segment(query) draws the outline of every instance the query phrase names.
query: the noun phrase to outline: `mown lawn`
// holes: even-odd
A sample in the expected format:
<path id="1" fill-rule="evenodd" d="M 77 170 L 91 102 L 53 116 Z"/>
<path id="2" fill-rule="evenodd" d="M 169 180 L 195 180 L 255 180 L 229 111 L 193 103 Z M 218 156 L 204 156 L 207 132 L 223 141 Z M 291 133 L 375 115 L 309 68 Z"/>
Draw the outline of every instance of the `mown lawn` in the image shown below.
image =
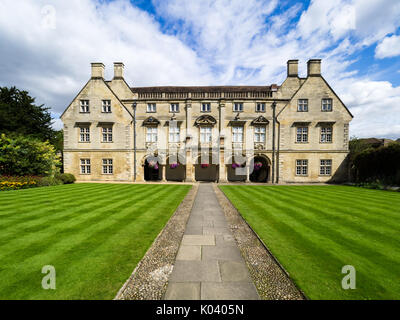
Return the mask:
<path id="1" fill-rule="evenodd" d="M 186 185 L 138 185 L 116 184 L 77 184 L 4 192 L 0 192 L 0 299 L 112 299 L 126 280 L 191 187 Z M 41 271 L 44 265 L 53 265 L 56 270 L 56 290 L 43 290 L 41 283 L 44 276 Z"/>
<path id="2" fill-rule="evenodd" d="M 222 190 L 228 197 L 288 272 L 297 285 L 312 299 L 400 299 L 400 193 L 341 186 L 221 186 Z M 341 271 L 344 265 L 353 265 L 356 270 L 356 289 L 343 290 L 341 284 L 344 275 Z"/>

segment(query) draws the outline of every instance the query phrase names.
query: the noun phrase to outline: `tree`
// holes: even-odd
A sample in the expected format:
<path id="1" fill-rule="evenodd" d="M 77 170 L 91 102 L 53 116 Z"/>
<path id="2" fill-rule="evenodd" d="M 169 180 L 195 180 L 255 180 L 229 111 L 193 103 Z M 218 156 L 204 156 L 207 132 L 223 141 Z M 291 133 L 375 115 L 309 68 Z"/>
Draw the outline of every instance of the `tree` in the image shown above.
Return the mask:
<path id="1" fill-rule="evenodd" d="M 22 91 L 14 87 L 9 88 L 5 87 L 0 87 L 0 133 L 28 135 L 32 137 L 37 138 L 43 141 L 54 139 L 54 131 L 52 128 L 52 119 L 48 109 L 42 105 L 39 106 L 35 105 L 35 99 L 30 96 L 27 91 Z"/>
<path id="2" fill-rule="evenodd" d="M 48 175 L 53 176 L 57 171 L 57 167 L 60 164 L 54 147 L 47 141 L 45 142 L 30 137 L 18 136 L 8 137 L 4 134 L 0 134 L 0 175 L 14 175 L 18 176 L 27 175 Z"/>

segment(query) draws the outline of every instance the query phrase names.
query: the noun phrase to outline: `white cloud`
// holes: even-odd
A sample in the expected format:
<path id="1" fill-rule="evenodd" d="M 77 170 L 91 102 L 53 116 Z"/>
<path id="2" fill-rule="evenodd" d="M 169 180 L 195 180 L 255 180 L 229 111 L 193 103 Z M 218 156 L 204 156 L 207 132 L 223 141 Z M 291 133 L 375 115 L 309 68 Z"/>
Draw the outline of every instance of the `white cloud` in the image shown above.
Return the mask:
<path id="1" fill-rule="evenodd" d="M 383 41 L 378 44 L 375 51 L 375 57 L 377 58 L 384 59 L 382 58 L 392 57 L 400 55 L 400 36 L 397 36 L 393 35 L 383 39 Z"/>
<path id="2" fill-rule="evenodd" d="M 173 0 L 153 0 L 157 15 L 166 23 L 161 26 L 155 17 L 135 7 L 127 0 L 107 2 L 100 0 L 55 0 L 50 3 L 55 9 L 55 30 L 50 19 L 44 19 L 51 10 L 43 10 L 49 0 L 1 0 L 0 5 L 0 57 L 3 62 L 0 66 L 0 85 L 14 85 L 28 90 L 42 103 L 52 107 L 55 115 L 59 115 L 89 77 L 90 62 L 101 61 L 107 65 L 106 77 L 111 78 L 112 61 L 122 61 L 126 64 L 126 80 L 132 85 L 268 84 L 283 82 L 286 72 L 286 60 L 294 58 L 300 59 L 300 72 L 304 77 L 308 58 L 323 58 L 323 74 L 355 116 L 351 126 L 351 133 L 360 136 L 386 135 L 392 137 L 399 135 L 400 118 L 394 116 L 398 109 L 399 88 L 388 82 L 359 76 L 357 70 L 348 71 L 356 54 L 366 46 L 379 42 L 376 53 L 377 57 L 393 53 L 394 45 L 387 42 L 396 36 L 384 37 L 395 32 L 400 24 L 400 2 L 396 0 L 313 0 L 306 9 L 301 3 L 292 4 L 275 0 L 213 0 L 195 1 Z M 297 24 L 292 22 L 295 17 L 301 17 Z"/>

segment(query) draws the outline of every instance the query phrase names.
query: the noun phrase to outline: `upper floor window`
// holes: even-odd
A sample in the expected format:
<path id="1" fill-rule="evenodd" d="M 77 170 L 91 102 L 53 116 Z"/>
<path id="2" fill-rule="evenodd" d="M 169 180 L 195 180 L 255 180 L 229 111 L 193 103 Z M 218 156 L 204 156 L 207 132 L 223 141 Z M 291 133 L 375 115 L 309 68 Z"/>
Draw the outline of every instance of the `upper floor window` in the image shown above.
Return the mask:
<path id="1" fill-rule="evenodd" d="M 108 126 L 104 127 L 102 127 L 102 142 L 112 142 L 113 140 L 113 136 L 112 127 Z"/>
<path id="2" fill-rule="evenodd" d="M 78 141 L 83 142 L 90 142 L 90 127 L 88 126 L 84 127 L 80 127 L 80 140 Z"/>
<path id="3" fill-rule="evenodd" d="M 102 112 L 105 113 L 111 113 L 111 100 L 103 100 L 102 103 Z"/>
<path id="4" fill-rule="evenodd" d="M 308 142 L 308 127 L 297 127 L 296 138 L 296 142 L 299 143 L 304 143 Z"/>
<path id="5" fill-rule="evenodd" d="M 200 127 L 200 142 L 205 143 L 211 142 L 212 140 L 212 128 L 210 127 Z"/>
<path id="6" fill-rule="evenodd" d="M 102 167 L 103 171 L 103 174 L 113 174 L 113 159 L 103 159 Z"/>
<path id="7" fill-rule="evenodd" d="M 150 113 L 155 113 L 156 111 L 156 104 L 154 103 L 148 103 L 147 106 L 147 112 Z"/>
<path id="8" fill-rule="evenodd" d="M 232 135 L 233 133 L 232 139 L 234 143 L 242 143 L 243 141 L 243 128 L 242 126 L 232 127 Z"/>
<path id="9" fill-rule="evenodd" d="M 332 127 L 321 127 L 321 131 L 320 140 L 321 143 L 331 143 L 332 141 Z"/>
<path id="10" fill-rule="evenodd" d="M 298 99 L 298 106 L 297 111 L 300 112 L 308 112 L 308 99 Z"/>
<path id="11" fill-rule="evenodd" d="M 300 175 L 305 176 L 308 174 L 308 160 L 303 160 L 304 159 L 300 160 L 296 160 L 296 175 Z"/>
<path id="12" fill-rule="evenodd" d="M 169 129 L 169 142 L 171 142 L 176 143 L 180 141 L 180 127 L 176 126 L 170 126 Z"/>
<path id="13" fill-rule="evenodd" d="M 170 106 L 170 112 L 177 113 L 179 112 L 179 104 L 177 103 L 171 103 Z"/>
<path id="14" fill-rule="evenodd" d="M 202 103 L 201 108 L 201 112 L 210 112 L 211 110 L 211 104 L 209 103 Z"/>
<path id="15" fill-rule="evenodd" d="M 264 143 L 266 138 L 266 127 L 264 126 L 255 126 L 254 131 L 255 129 L 254 138 L 255 142 L 262 143 Z"/>
<path id="16" fill-rule="evenodd" d="M 158 128 L 156 127 L 147 127 L 146 142 L 152 143 L 157 142 L 158 136 Z"/>
<path id="17" fill-rule="evenodd" d="M 80 159 L 80 164 L 81 174 L 91 174 L 91 164 L 90 159 Z"/>
<path id="18" fill-rule="evenodd" d="M 88 113 L 90 112 L 89 105 L 89 100 L 80 100 L 80 112 L 83 113 Z"/>
<path id="19" fill-rule="evenodd" d="M 326 159 L 328 160 L 320 160 L 320 175 L 331 175 L 332 169 L 332 160 L 330 159 Z"/>
<path id="20" fill-rule="evenodd" d="M 256 103 L 256 112 L 265 112 L 265 103 Z"/>
<path id="21" fill-rule="evenodd" d="M 243 112 L 243 103 L 234 103 L 233 107 L 233 111 L 236 112 Z"/>
<path id="22" fill-rule="evenodd" d="M 329 99 L 322 99 L 322 110 L 323 112 L 327 112 L 332 111 L 332 99 L 328 98 Z"/>

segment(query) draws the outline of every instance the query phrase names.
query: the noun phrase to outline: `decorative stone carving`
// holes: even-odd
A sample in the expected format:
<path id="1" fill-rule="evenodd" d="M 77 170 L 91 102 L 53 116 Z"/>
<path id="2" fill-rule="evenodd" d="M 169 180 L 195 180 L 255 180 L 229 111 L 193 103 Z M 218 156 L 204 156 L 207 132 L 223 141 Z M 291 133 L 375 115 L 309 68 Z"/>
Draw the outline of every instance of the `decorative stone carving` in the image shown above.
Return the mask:
<path id="1" fill-rule="evenodd" d="M 196 126 L 207 125 L 212 125 L 212 126 L 216 124 L 216 122 L 217 122 L 215 118 L 209 115 L 202 115 L 196 119 L 195 124 Z"/>

